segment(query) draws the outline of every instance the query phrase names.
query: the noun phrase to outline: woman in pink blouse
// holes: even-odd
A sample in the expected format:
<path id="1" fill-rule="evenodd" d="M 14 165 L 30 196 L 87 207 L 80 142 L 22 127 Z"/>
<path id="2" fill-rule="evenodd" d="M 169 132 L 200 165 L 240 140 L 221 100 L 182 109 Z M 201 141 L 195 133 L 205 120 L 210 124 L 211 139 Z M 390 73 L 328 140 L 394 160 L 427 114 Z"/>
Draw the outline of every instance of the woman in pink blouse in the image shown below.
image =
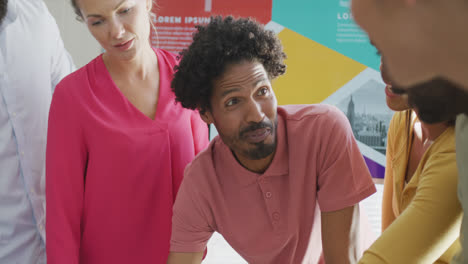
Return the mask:
<path id="1" fill-rule="evenodd" d="M 46 224 L 48 264 L 165 263 L 169 252 L 172 206 L 183 176 L 184 167 L 208 144 L 208 129 L 196 112 L 183 109 L 180 104 L 175 104 L 175 98 L 170 88 L 174 67 L 178 62 L 175 55 L 159 49 L 152 49 L 149 42 L 152 0 L 71 0 L 78 15 L 87 25 L 91 33 L 106 51 L 82 68 L 68 76 L 57 85 L 50 110 L 48 134 L 46 176 L 47 219 Z"/>

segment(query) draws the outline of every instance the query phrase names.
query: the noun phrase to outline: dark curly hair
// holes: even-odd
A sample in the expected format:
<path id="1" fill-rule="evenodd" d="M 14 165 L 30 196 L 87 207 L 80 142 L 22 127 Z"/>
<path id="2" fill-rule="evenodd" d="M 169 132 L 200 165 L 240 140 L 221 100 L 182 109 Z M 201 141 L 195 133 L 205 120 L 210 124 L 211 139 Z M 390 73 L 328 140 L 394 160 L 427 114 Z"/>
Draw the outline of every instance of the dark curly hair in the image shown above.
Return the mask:
<path id="1" fill-rule="evenodd" d="M 236 19 L 231 16 L 225 17 L 218 16 L 212 17 L 209 24 L 195 26 L 199 30 L 194 34 L 192 44 L 179 54 L 182 58 L 179 65 L 175 67 L 175 74 L 171 86 L 176 96 L 176 101 L 181 103 L 184 108 L 197 109 L 202 113 L 210 109 L 210 101 L 214 80 L 222 75 L 227 65 L 243 61 L 257 61 L 263 65 L 271 80 L 285 73 L 286 67 L 283 61 L 286 57 L 281 44 L 274 32 L 267 30 L 257 22 L 249 18 L 242 18 Z"/>
<path id="2" fill-rule="evenodd" d="M 0 26 L 3 22 L 3 20 L 6 16 L 8 7 L 8 0 L 0 0 Z"/>

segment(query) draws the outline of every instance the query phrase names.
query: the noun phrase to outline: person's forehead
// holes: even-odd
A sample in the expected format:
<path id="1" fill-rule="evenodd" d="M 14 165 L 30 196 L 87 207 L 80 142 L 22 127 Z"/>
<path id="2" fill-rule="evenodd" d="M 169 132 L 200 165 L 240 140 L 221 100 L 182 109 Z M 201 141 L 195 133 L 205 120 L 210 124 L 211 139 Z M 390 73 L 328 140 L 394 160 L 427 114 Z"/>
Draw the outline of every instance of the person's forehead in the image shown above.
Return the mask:
<path id="1" fill-rule="evenodd" d="M 261 63 L 254 61 L 244 61 L 237 63 L 233 63 L 226 66 L 226 68 L 221 76 L 213 81 L 214 86 L 221 90 L 228 87 L 232 85 L 249 83 L 253 83 L 259 80 L 267 80 L 267 74 L 264 67 Z"/>
<path id="2" fill-rule="evenodd" d="M 243 60 L 243 61 L 227 64 L 224 73 L 220 76 L 219 80 L 225 79 L 236 76 L 243 75 L 252 75 L 260 73 L 265 73 L 265 69 L 263 65 L 261 63 L 254 60 L 254 61 Z"/>
<path id="3" fill-rule="evenodd" d="M 92 0 L 77 0 L 78 5 L 83 12 L 90 14 L 99 14 L 103 13 L 104 14 L 110 11 L 116 10 L 116 9 L 125 4 L 136 3 L 142 0 L 98 0 L 100 1 Z"/>

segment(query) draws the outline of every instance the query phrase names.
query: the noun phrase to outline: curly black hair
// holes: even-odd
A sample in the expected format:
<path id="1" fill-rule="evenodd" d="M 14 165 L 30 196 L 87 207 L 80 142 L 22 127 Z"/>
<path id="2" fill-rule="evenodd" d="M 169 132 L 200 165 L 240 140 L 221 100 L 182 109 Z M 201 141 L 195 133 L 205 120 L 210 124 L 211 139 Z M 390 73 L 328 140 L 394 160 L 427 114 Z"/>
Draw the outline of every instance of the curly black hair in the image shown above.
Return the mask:
<path id="1" fill-rule="evenodd" d="M 244 61 L 256 61 L 262 64 L 271 80 L 285 73 L 286 67 L 283 62 L 286 57 L 280 41 L 273 32 L 266 29 L 251 18 L 242 18 L 236 19 L 231 16 L 225 17 L 217 16 L 212 18 L 208 25 L 197 25 L 198 32 L 194 33 L 192 44 L 179 54 L 182 58 L 179 65 L 175 67 L 175 74 L 171 86 L 176 96 L 176 101 L 181 103 L 184 108 L 197 109 L 203 114 L 206 110 L 210 110 L 210 101 L 214 80 L 222 75 L 227 65 Z"/>
<path id="2" fill-rule="evenodd" d="M 8 0 L 1 0 L 0 3 L 0 26 L 3 22 L 3 20 L 6 16 L 8 7 Z"/>

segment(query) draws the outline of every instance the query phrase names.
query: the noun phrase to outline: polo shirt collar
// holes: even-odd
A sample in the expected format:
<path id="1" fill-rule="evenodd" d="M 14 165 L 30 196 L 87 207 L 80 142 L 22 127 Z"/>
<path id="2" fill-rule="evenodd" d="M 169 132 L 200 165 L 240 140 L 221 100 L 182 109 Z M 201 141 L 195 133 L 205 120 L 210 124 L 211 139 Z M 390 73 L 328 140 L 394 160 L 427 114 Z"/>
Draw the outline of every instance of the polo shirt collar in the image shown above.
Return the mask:
<path id="1" fill-rule="evenodd" d="M 264 177 L 281 176 L 287 176 L 289 173 L 289 158 L 287 138 L 285 119 L 278 113 L 277 144 L 275 155 L 270 165 L 264 173 L 260 174 L 252 172 L 243 167 L 237 160 L 229 147 L 224 144 L 219 137 L 220 151 L 220 155 L 218 160 L 222 161 L 220 165 L 225 167 L 227 174 L 237 178 L 237 182 L 244 186 L 252 184 L 257 181 L 260 176 Z"/>

